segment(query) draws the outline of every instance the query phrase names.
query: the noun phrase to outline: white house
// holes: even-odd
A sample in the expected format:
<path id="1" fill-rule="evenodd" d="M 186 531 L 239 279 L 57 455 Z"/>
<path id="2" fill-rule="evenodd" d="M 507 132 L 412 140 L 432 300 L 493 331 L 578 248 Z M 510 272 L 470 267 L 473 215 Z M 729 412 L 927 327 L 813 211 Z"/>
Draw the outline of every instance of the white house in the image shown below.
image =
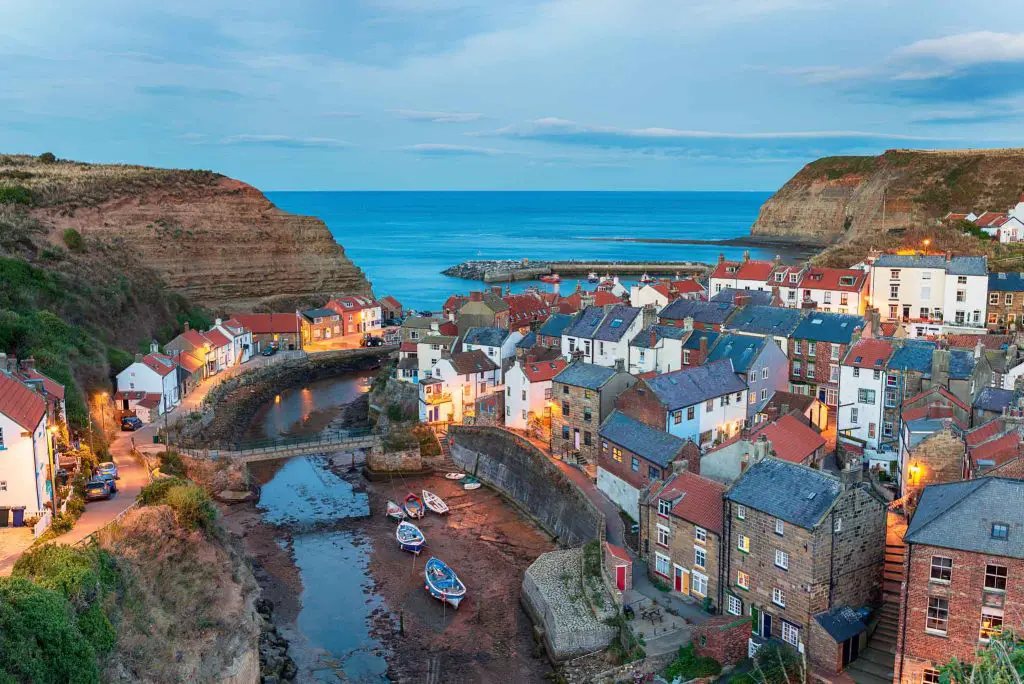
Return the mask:
<path id="1" fill-rule="evenodd" d="M 590 306 L 579 313 L 571 324 L 563 331 L 561 339 L 563 356 L 568 359 L 578 356 L 584 362 L 607 367 L 615 367 L 620 360 L 625 366 L 629 356 L 629 344 L 642 327 L 644 318 L 640 308 L 623 305 L 609 305 L 605 307 Z"/>
<path id="2" fill-rule="evenodd" d="M 771 261 L 750 260 L 749 252 L 745 251 L 741 262 L 726 261 L 723 255 L 719 255 L 719 261 L 709 280 L 709 296 L 713 296 L 727 288 L 757 290 L 771 290 L 772 286 L 769 282 L 772 272 L 779 264 L 779 260 Z"/>
<path id="3" fill-rule="evenodd" d="M 840 433 L 864 441 L 866 455 L 872 457 L 871 451 L 877 453 L 880 439 L 883 439 L 884 407 L 888 363 L 894 352 L 891 342 L 879 339 L 861 339 L 849 349 L 840 367 L 839 402 L 837 429 Z M 893 434 L 884 435 L 890 441 Z"/>
<path id="4" fill-rule="evenodd" d="M 145 355 L 137 354 L 134 362 L 117 375 L 117 384 L 118 392 L 143 392 L 160 395 L 161 399 L 157 412 L 161 416 L 179 403 L 177 372 L 177 366 L 171 358 L 155 351 Z"/>
<path id="5" fill-rule="evenodd" d="M 666 284 L 662 283 L 634 284 L 630 289 L 630 305 L 642 308 L 646 306 L 653 306 L 657 312 L 665 307 L 671 300 L 670 293 Z"/>
<path id="6" fill-rule="evenodd" d="M 952 256 L 948 251 L 945 255 L 909 255 L 883 254 L 876 259 L 871 270 L 871 302 L 880 312 L 883 320 L 926 324 L 965 327 L 984 327 L 988 285 L 987 258 L 982 256 Z"/>
<path id="7" fill-rule="evenodd" d="M 503 382 L 501 374 L 507 360 L 516 358 L 516 344 L 523 339 L 523 334 L 517 330 L 511 332 L 503 328 L 489 327 L 474 327 L 467 330 L 462 339 L 462 351 L 480 350 L 490 359 L 499 366 L 499 383 Z"/>
<path id="8" fill-rule="evenodd" d="M 527 358 L 514 365 L 505 376 L 505 425 L 510 428 L 527 431 L 531 420 L 550 420 L 550 408 L 552 380 L 568 364 L 563 358 L 549 361 L 535 361 Z"/>
<path id="9" fill-rule="evenodd" d="M 452 352 L 457 341 L 457 337 L 434 333 L 420 338 L 416 345 L 416 358 L 418 366 L 418 375 L 420 379 L 431 376 L 434 368 L 442 357 Z"/>
<path id="10" fill-rule="evenodd" d="M 499 367 L 480 350 L 468 351 L 444 357 L 436 364 L 430 377 L 422 377 L 419 382 L 419 417 L 421 422 L 449 422 L 462 423 L 465 416 L 473 415 L 476 399 L 494 391 L 499 385 L 498 381 Z"/>
<path id="11" fill-rule="evenodd" d="M 48 432 L 47 409 L 44 397 L 4 372 L 0 372 L 0 507 L 25 507 L 25 514 L 34 516 L 43 512 L 45 503 L 52 500 L 52 488 L 48 478 L 48 465 L 52 458 Z"/>
<path id="12" fill-rule="evenodd" d="M 639 332 L 630 342 L 627 371 L 634 375 L 653 372 L 666 373 L 682 369 L 683 344 L 689 338 L 691 331 L 681 327 L 656 325 L 651 325 Z"/>
<path id="13" fill-rule="evenodd" d="M 247 362 L 251 358 L 253 351 L 252 332 L 234 318 L 223 321 L 217 318 L 211 331 L 216 330 L 222 333 L 230 343 L 224 349 L 225 365 L 221 369 Z"/>

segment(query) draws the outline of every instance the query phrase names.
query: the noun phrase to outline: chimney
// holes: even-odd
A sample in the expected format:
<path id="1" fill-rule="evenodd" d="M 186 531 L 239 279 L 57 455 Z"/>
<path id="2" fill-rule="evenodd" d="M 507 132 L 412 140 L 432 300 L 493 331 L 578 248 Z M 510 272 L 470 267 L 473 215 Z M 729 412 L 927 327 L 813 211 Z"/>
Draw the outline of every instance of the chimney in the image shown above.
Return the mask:
<path id="1" fill-rule="evenodd" d="M 761 434 L 754 443 L 753 456 L 753 462 L 756 463 L 761 461 L 768 456 L 770 444 L 765 435 Z"/>
<path id="2" fill-rule="evenodd" d="M 858 459 L 854 460 L 845 467 L 840 473 L 840 481 L 843 491 L 855 486 L 859 483 L 863 482 L 863 469 Z"/>
<path id="3" fill-rule="evenodd" d="M 933 350 L 931 368 L 931 378 L 932 386 L 947 388 L 950 362 L 950 350 L 937 348 Z"/>
<path id="4" fill-rule="evenodd" d="M 780 409 L 775 406 L 770 406 L 766 408 L 767 422 L 773 422 L 780 416 Z M 781 405 L 781 415 L 786 415 L 789 411 L 789 405 L 785 403 Z"/>
<path id="5" fill-rule="evenodd" d="M 735 306 L 740 307 L 747 306 L 750 302 L 750 296 L 746 294 L 736 294 L 734 297 L 734 302 Z"/>
<path id="6" fill-rule="evenodd" d="M 984 346 L 980 340 L 976 344 L 974 350 L 974 359 L 980 359 L 984 351 Z"/>
<path id="7" fill-rule="evenodd" d="M 952 256 L 952 252 L 948 249 L 945 253 L 945 258 L 947 263 L 951 261 Z"/>
<path id="8" fill-rule="evenodd" d="M 190 330 L 190 325 L 189 321 L 185 321 L 183 325 L 184 327 L 184 331 L 186 332 Z"/>
<path id="9" fill-rule="evenodd" d="M 683 326 L 684 330 L 692 331 L 694 328 L 694 318 L 688 316 L 683 319 Z"/>
<path id="10" fill-rule="evenodd" d="M 136 353 L 135 356 L 135 362 L 140 363 L 143 361 L 144 355 L 140 353 Z"/>
<path id="11" fill-rule="evenodd" d="M 707 358 L 708 348 L 708 339 L 706 335 L 702 335 L 699 340 L 700 360 L 701 364 L 705 362 Z"/>
<path id="12" fill-rule="evenodd" d="M 748 263 L 750 260 L 750 254 L 749 250 L 745 250 L 743 254 L 743 263 Z"/>
<path id="13" fill-rule="evenodd" d="M 0 373 L 6 373 L 8 369 L 8 358 L 6 353 L 0 352 Z"/>
<path id="14" fill-rule="evenodd" d="M 216 318 L 215 320 L 215 324 L 216 326 L 220 326 L 222 323 L 222 319 L 220 318 Z"/>
<path id="15" fill-rule="evenodd" d="M 781 255 L 777 254 L 774 258 L 774 263 L 776 267 L 781 264 Z"/>
<path id="16" fill-rule="evenodd" d="M 657 324 L 658 317 L 657 314 L 657 309 L 652 305 L 646 305 L 642 311 L 642 324 L 644 328 L 646 328 Z"/>
<path id="17" fill-rule="evenodd" d="M 25 359 L 21 361 L 21 365 L 22 369 L 27 370 L 34 370 L 35 366 L 35 361 L 34 356 L 30 356 Z"/>
<path id="18" fill-rule="evenodd" d="M 654 348 L 657 343 L 657 332 L 651 328 L 649 331 L 649 347 Z"/>
<path id="19" fill-rule="evenodd" d="M 150 353 L 158 353 L 159 351 L 159 346 L 158 342 L 154 339 L 155 340 L 152 340 L 149 347 L 150 351 Z"/>
<path id="20" fill-rule="evenodd" d="M 720 253 L 718 257 L 718 264 L 722 264 L 724 261 L 725 260 L 724 255 L 723 253 Z"/>
<path id="21" fill-rule="evenodd" d="M 614 369 L 618 372 L 625 372 L 625 364 L 624 359 L 620 358 L 616 358 L 614 364 Z"/>
<path id="22" fill-rule="evenodd" d="M 483 293 L 478 291 L 472 291 L 469 295 L 469 301 L 478 302 L 483 300 Z"/>

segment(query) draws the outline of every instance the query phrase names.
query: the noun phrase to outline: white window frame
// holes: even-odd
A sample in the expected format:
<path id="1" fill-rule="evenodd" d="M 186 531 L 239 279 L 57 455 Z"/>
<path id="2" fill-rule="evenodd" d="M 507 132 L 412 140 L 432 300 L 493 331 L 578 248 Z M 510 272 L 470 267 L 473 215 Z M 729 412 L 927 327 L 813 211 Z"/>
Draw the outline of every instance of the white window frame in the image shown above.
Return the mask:
<path id="1" fill-rule="evenodd" d="M 741 588 L 746 590 L 750 590 L 750 575 L 742 570 L 737 570 L 736 585 Z"/>
<path id="2" fill-rule="evenodd" d="M 658 499 L 658 514 L 665 517 L 668 517 L 671 511 L 672 506 L 671 501 L 664 499 Z"/>
<path id="3" fill-rule="evenodd" d="M 696 568 L 706 569 L 707 565 L 707 552 L 703 547 L 695 545 L 694 548 L 694 564 Z"/>
<path id="4" fill-rule="evenodd" d="M 657 523 L 656 528 L 656 537 L 658 546 L 668 547 L 671 540 L 671 531 L 669 527 Z"/>
<path id="5" fill-rule="evenodd" d="M 699 596 L 703 598 L 707 596 L 708 588 L 708 576 L 700 572 L 694 571 L 691 574 L 691 594 Z"/>
<path id="6" fill-rule="evenodd" d="M 744 535 L 740 534 L 737 538 L 737 549 L 746 553 L 750 553 L 750 538 Z"/>
<path id="7" fill-rule="evenodd" d="M 745 506 L 741 505 L 737 505 L 736 515 L 737 519 L 744 520 L 746 519 L 746 514 L 747 510 Z"/>
<path id="8" fill-rule="evenodd" d="M 774 562 L 776 567 L 786 570 L 788 570 L 789 558 L 789 554 L 779 549 L 776 549 Z"/>
<path id="9" fill-rule="evenodd" d="M 699 526 L 695 526 L 695 541 L 702 543 L 706 543 L 707 539 L 707 532 L 705 528 Z"/>
<path id="10" fill-rule="evenodd" d="M 742 615 L 742 601 L 734 595 L 728 593 L 727 598 L 727 613 L 734 615 Z"/>
<path id="11" fill-rule="evenodd" d="M 663 576 L 670 577 L 671 567 L 670 557 L 656 551 L 655 556 L 655 572 Z M 664 572 L 661 571 L 662 563 L 664 564 Z"/>
<path id="12" fill-rule="evenodd" d="M 782 637 L 784 641 L 795 647 L 799 647 L 799 635 L 800 629 L 794 625 L 782 619 Z"/>
<path id="13" fill-rule="evenodd" d="M 785 601 L 785 594 L 781 589 L 776 587 L 772 589 L 772 600 L 773 604 L 784 608 L 786 604 Z"/>

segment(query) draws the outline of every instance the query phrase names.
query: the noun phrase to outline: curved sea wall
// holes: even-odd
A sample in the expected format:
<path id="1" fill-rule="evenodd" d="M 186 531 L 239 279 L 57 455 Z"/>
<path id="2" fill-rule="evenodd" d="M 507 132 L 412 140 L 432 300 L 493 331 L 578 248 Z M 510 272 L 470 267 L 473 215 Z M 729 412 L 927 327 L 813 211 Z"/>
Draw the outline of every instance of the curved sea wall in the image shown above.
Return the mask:
<path id="1" fill-rule="evenodd" d="M 584 493 L 541 452 L 526 440 L 502 429 L 477 426 L 452 426 L 449 431 L 451 439 L 451 457 L 458 465 L 515 502 L 563 546 L 578 546 L 588 541 L 601 538 L 605 525 L 604 516 L 589 500 Z"/>

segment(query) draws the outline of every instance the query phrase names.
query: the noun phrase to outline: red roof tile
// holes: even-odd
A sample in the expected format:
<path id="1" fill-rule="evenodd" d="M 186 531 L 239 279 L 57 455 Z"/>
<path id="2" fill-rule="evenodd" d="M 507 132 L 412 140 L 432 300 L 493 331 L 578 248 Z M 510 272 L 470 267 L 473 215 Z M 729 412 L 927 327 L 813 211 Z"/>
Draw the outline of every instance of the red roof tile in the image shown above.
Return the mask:
<path id="1" fill-rule="evenodd" d="M 418 347 L 417 342 L 413 341 L 406 341 L 401 343 L 399 351 L 401 352 L 414 353 L 418 352 Z"/>
<path id="2" fill-rule="evenodd" d="M 201 348 L 209 344 L 208 338 L 201 332 L 194 329 L 183 331 L 179 336 L 180 338 L 187 342 L 195 348 Z"/>
<path id="3" fill-rule="evenodd" d="M 994 461 L 996 466 L 1001 465 L 1010 459 L 1015 458 L 1021 454 L 1021 435 L 1012 429 L 1005 434 L 970 449 L 970 458 L 975 465 L 981 460 L 989 460 Z"/>
<path id="4" fill-rule="evenodd" d="M 966 432 L 965 435 L 967 444 L 969 447 L 977 445 L 992 438 L 1003 431 L 1003 424 L 1001 418 L 995 418 L 987 422 Z"/>
<path id="5" fill-rule="evenodd" d="M 795 463 L 803 463 L 818 449 L 826 444 L 826 440 L 815 430 L 791 415 L 787 415 L 768 425 L 758 431 L 758 435 L 765 434 L 778 458 Z"/>
<path id="6" fill-rule="evenodd" d="M 894 322 L 884 322 L 879 325 L 882 335 L 887 337 L 891 337 L 895 334 L 898 324 Z"/>
<path id="7" fill-rule="evenodd" d="M 854 269 L 824 268 L 811 268 L 805 272 L 799 286 L 804 289 L 828 290 L 846 292 L 858 292 L 862 290 L 868 276 L 865 271 Z M 849 284 L 843 284 L 844 280 Z"/>
<path id="8" fill-rule="evenodd" d="M 443 305 L 443 310 L 446 312 L 454 312 L 459 310 L 463 305 L 469 301 L 469 297 L 461 295 L 450 295 Z"/>
<path id="9" fill-rule="evenodd" d="M 689 279 L 677 280 L 670 282 L 671 289 L 680 294 L 700 293 L 704 291 L 704 287 L 696 280 L 691 278 Z"/>
<path id="10" fill-rule="evenodd" d="M 757 281 L 762 281 L 767 282 L 776 263 L 769 261 L 759 261 L 751 260 L 741 266 L 735 275 L 737 279 Z"/>
<path id="11" fill-rule="evenodd" d="M 522 364 L 523 372 L 531 383 L 549 381 L 568 365 L 564 359 L 556 359 L 558 360 L 539 362 L 525 362 Z"/>
<path id="12" fill-rule="evenodd" d="M 0 412 L 20 426 L 31 432 L 35 430 L 46 413 L 46 403 L 42 395 L 26 386 L 22 383 L 4 373 L 0 373 Z M 13 442 L 13 434 L 7 440 Z"/>
<path id="13" fill-rule="evenodd" d="M 948 401 L 958 406 L 966 412 L 970 412 L 970 408 L 955 396 L 943 387 L 933 387 L 905 400 L 903 404 L 912 404 L 929 395 L 936 393 Z"/>
<path id="14" fill-rule="evenodd" d="M 455 322 L 447 321 L 440 324 L 438 330 L 438 334 L 450 336 L 458 336 L 458 328 Z"/>
<path id="15" fill-rule="evenodd" d="M 157 393 L 146 393 L 144 397 L 137 402 L 139 406 L 149 409 L 155 409 L 159 407 L 161 400 L 161 394 Z"/>
<path id="16" fill-rule="evenodd" d="M 62 400 L 65 398 L 65 387 L 61 384 L 37 370 L 33 368 L 21 370 L 20 375 L 27 380 L 41 380 L 45 393 Z"/>
<path id="17" fill-rule="evenodd" d="M 504 301 L 509 305 L 509 322 L 514 325 L 521 325 L 535 321 L 543 321 L 548 318 L 551 305 L 546 302 L 542 296 L 527 293 L 525 294 L 511 295 L 504 297 Z"/>
<path id="18" fill-rule="evenodd" d="M 739 269 L 742 263 L 731 261 L 721 261 L 716 266 L 713 272 L 711 273 L 710 278 L 714 278 L 727 279 L 736 277 L 736 273 Z"/>
<path id="19" fill-rule="evenodd" d="M 391 309 L 401 310 L 402 306 L 399 301 L 390 295 L 388 295 L 378 300 L 382 306 L 386 306 Z"/>
<path id="20" fill-rule="evenodd" d="M 862 339 L 848 351 L 843 365 L 848 366 L 883 371 L 893 352 L 893 347 L 888 341 L 877 339 Z"/>
<path id="21" fill-rule="evenodd" d="M 191 374 L 203 368 L 204 364 L 204 361 L 192 353 L 184 353 L 176 356 L 176 359 L 182 368 Z"/>
<path id="22" fill-rule="evenodd" d="M 722 484 L 687 471 L 682 471 L 667 481 L 657 497 L 661 499 L 672 500 L 682 497 L 672 508 L 673 515 L 721 535 L 723 529 L 722 498 L 727 488 Z"/>
<path id="23" fill-rule="evenodd" d="M 608 554 L 620 560 L 631 563 L 632 560 L 627 551 L 623 548 L 606 541 L 605 546 Z"/>
<path id="24" fill-rule="evenodd" d="M 979 341 L 982 343 L 984 349 L 992 351 L 999 351 L 1004 347 L 1013 343 L 1013 335 L 1002 335 L 994 334 L 976 335 L 966 334 L 964 335 L 947 335 L 946 340 L 950 347 L 965 349 L 974 349 Z"/>
<path id="25" fill-rule="evenodd" d="M 1003 213 L 986 211 L 981 214 L 975 221 L 975 225 L 982 228 L 987 227 L 992 227 L 996 225 L 996 221 L 1007 216 Z"/>
<path id="26" fill-rule="evenodd" d="M 299 324 L 297 315 L 293 313 L 265 313 L 261 314 L 240 314 L 233 317 L 254 334 L 268 334 L 295 333 Z"/>
<path id="27" fill-rule="evenodd" d="M 954 415 L 952 407 L 934 404 L 925 406 L 916 407 L 905 410 L 902 414 L 902 419 L 904 422 L 924 418 L 936 419 L 945 418 L 953 418 Z"/>
<path id="28" fill-rule="evenodd" d="M 219 348 L 230 344 L 231 342 L 228 337 L 218 330 L 212 330 L 205 333 L 204 336 L 209 342 L 212 348 Z"/>

